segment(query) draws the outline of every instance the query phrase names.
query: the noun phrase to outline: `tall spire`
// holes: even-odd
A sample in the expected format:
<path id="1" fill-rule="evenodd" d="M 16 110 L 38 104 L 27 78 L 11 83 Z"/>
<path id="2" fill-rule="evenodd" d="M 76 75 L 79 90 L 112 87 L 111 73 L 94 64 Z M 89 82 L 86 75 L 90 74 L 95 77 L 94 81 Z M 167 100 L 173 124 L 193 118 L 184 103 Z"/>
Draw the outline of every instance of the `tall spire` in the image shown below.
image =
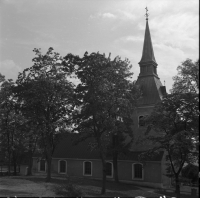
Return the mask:
<path id="1" fill-rule="evenodd" d="M 141 69 L 140 72 L 140 76 L 149 75 L 156 75 L 157 77 L 157 70 L 156 72 L 157 65 L 154 54 L 151 38 L 148 22 L 148 18 L 149 14 L 147 12 L 148 10 L 146 6 L 146 15 L 145 13 L 146 19 L 146 27 L 144 41 L 142 56 L 141 61 L 139 63 Z"/>
<path id="2" fill-rule="evenodd" d="M 146 27 L 144 41 L 143 50 L 142 57 L 140 63 L 142 62 L 153 61 L 156 63 L 155 56 L 154 58 L 154 53 L 152 44 L 150 32 L 148 22 L 148 17 L 146 20 Z"/>
<path id="3" fill-rule="evenodd" d="M 138 101 L 138 107 L 151 106 L 153 106 L 162 99 L 166 92 L 165 86 L 162 86 L 162 84 L 157 74 L 157 64 L 154 55 L 153 48 L 151 40 L 150 32 L 148 22 L 148 18 L 149 14 L 147 13 L 148 9 L 146 7 L 146 15 L 145 13 L 146 19 L 146 26 L 144 42 L 142 57 L 140 62 L 139 63 L 140 69 L 140 73 L 137 80 L 136 84 L 140 86 L 142 92 L 142 96 Z"/>

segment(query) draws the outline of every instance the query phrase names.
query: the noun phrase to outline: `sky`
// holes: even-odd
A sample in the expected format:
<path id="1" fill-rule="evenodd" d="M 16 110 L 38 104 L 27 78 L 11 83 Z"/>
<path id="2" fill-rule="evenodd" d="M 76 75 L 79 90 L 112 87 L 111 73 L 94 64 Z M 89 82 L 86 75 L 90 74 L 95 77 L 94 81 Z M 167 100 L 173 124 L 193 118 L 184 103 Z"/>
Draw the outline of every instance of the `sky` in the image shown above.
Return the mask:
<path id="1" fill-rule="evenodd" d="M 198 0 L 33 0 L 0 0 L 0 73 L 5 75 L 6 79 L 11 78 L 16 81 L 19 72 L 33 65 L 32 59 L 36 56 L 33 51 L 34 48 L 41 48 L 42 53 L 45 54 L 49 47 L 53 47 L 55 52 L 58 52 L 63 57 L 70 53 L 82 57 L 86 51 L 89 53 L 95 52 L 104 53 L 107 57 L 111 52 L 111 60 L 118 56 L 123 59 L 128 58 L 132 64 L 133 80 L 137 80 L 139 73 L 139 67 L 138 62 L 141 60 L 146 22 L 145 17 L 145 8 L 147 5 L 149 12 L 149 25 L 155 58 L 158 64 L 157 71 L 163 86 L 165 81 L 166 88 L 168 92 L 172 87 L 173 82 L 172 77 L 177 74 L 177 67 L 185 60 L 189 58 L 195 61 L 199 58 L 199 5 Z"/>

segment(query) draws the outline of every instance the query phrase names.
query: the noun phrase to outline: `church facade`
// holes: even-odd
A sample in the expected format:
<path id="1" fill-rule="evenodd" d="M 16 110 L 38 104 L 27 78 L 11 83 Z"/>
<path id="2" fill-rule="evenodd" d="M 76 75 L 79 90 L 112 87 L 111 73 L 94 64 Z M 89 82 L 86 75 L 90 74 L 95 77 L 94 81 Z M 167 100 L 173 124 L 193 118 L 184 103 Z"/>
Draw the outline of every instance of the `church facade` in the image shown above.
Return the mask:
<path id="1" fill-rule="evenodd" d="M 143 118 L 151 113 L 156 103 L 160 101 L 166 93 L 165 86 L 162 85 L 157 73 L 157 64 L 155 59 L 148 22 L 147 18 L 142 56 L 142 57 L 139 63 L 140 71 L 136 84 L 141 88 L 143 94 L 138 103 L 137 109 L 133 114 L 133 123 L 134 121 L 133 129 L 135 136 L 132 151 L 127 155 L 120 155 L 118 159 L 118 171 L 119 181 L 145 186 L 156 187 L 161 188 L 167 185 L 170 185 L 170 179 L 165 176 L 166 167 L 165 162 L 165 153 L 161 151 L 158 156 L 142 162 L 138 159 L 141 152 L 151 147 L 151 145 L 145 142 L 139 141 L 143 138 L 146 129 L 143 120 Z M 75 145 L 72 144 L 73 135 L 69 135 L 60 142 L 53 155 L 52 162 L 52 174 L 65 175 L 98 179 L 102 179 L 102 166 L 98 151 L 90 151 L 88 147 L 90 139 Z M 33 172 L 45 173 L 47 166 L 45 161 L 38 156 L 33 157 Z M 112 158 L 107 158 L 107 180 L 114 180 Z"/>

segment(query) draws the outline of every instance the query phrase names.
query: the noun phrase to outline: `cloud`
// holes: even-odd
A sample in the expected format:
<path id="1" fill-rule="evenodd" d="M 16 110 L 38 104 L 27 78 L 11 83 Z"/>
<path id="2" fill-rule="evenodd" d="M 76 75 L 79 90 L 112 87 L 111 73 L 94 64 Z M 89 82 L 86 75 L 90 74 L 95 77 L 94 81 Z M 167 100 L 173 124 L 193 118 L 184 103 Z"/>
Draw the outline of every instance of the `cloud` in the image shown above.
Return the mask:
<path id="1" fill-rule="evenodd" d="M 134 42 L 143 42 L 144 38 L 141 36 L 124 36 L 126 37 L 122 37 L 114 41 L 114 42 L 118 43 L 123 42 L 121 43 Z"/>
<path id="2" fill-rule="evenodd" d="M 15 80 L 17 77 L 19 72 L 23 71 L 22 70 L 13 60 L 6 59 L 8 60 L 1 61 L 0 64 L 0 73 L 5 76 L 6 79 L 11 79 Z"/>
<path id="3" fill-rule="evenodd" d="M 102 16 L 104 18 L 115 18 L 117 17 L 113 14 L 109 13 L 103 13 Z"/>
<path id="4" fill-rule="evenodd" d="M 180 63 L 182 61 L 187 58 L 185 53 L 181 49 L 170 46 L 163 44 L 156 44 L 153 46 L 155 50 L 154 51 L 157 63 L 158 63 L 158 71 L 161 76 L 168 77 L 170 76 L 171 77 L 177 74 L 176 68 Z"/>
<path id="5" fill-rule="evenodd" d="M 93 19 L 99 19 L 97 18 L 101 19 L 99 18 L 104 19 L 113 19 L 124 20 L 122 21 L 127 20 L 132 20 L 132 21 L 136 19 L 137 18 L 136 15 L 135 15 L 129 11 L 116 9 L 117 10 L 112 10 L 112 14 L 111 12 L 100 12 L 96 14 L 92 15 L 90 15 L 90 18 Z"/>
<path id="6" fill-rule="evenodd" d="M 137 18 L 136 15 L 134 15 L 131 11 L 123 10 L 119 10 L 118 8 L 117 12 L 118 14 L 118 18 L 124 20 L 132 20 L 132 21 L 136 19 Z"/>
<path id="7" fill-rule="evenodd" d="M 110 19 L 115 19 L 116 17 L 117 16 L 109 12 L 101 13 L 101 12 L 93 15 L 90 15 L 90 18 L 93 19 L 97 18 Z"/>

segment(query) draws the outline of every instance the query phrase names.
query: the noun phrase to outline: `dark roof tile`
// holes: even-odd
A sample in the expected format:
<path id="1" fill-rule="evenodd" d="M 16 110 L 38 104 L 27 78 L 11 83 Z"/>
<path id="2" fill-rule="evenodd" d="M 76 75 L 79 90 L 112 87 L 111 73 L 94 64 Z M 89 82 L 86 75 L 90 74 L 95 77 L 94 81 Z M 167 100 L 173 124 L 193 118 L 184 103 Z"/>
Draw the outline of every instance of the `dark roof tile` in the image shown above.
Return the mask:
<path id="1" fill-rule="evenodd" d="M 98 150 L 91 150 L 91 147 L 88 145 L 92 142 L 94 142 L 94 138 L 90 138 L 86 140 L 81 142 L 76 145 L 73 143 L 76 138 L 77 138 L 77 134 L 68 134 L 63 137 L 58 144 L 53 154 L 53 158 L 80 159 L 87 159 L 85 160 L 94 159 L 99 159 L 100 161 L 100 155 Z M 118 156 L 118 160 L 133 161 L 139 161 L 139 155 L 143 152 L 135 152 L 131 151 L 125 154 L 121 154 Z M 147 159 L 147 161 L 160 161 L 162 158 L 163 153 L 162 155 L 162 153 L 157 156 L 156 157 Z M 112 156 L 108 156 L 107 159 L 108 160 L 112 160 Z M 34 157 L 40 157 L 41 155 L 36 154 Z"/>

